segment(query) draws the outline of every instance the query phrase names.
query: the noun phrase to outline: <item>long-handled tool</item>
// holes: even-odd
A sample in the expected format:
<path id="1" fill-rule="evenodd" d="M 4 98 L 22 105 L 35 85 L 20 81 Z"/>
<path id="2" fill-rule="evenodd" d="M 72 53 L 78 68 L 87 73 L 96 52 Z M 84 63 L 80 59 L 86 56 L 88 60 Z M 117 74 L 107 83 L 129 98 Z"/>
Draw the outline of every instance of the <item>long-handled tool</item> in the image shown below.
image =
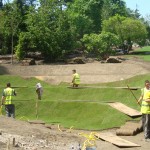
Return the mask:
<path id="1" fill-rule="evenodd" d="M 38 100 L 36 100 L 36 107 L 35 105 L 36 109 L 36 119 L 38 119 Z"/>
<path id="2" fill-rule="evenodd" d="M 128 88 L 134 97 L 136 101 L 139 105 L 140 106 L 141 106 L 139 102 L 138 101 L 138 100 L 128 85 L 127 86 Z"/>

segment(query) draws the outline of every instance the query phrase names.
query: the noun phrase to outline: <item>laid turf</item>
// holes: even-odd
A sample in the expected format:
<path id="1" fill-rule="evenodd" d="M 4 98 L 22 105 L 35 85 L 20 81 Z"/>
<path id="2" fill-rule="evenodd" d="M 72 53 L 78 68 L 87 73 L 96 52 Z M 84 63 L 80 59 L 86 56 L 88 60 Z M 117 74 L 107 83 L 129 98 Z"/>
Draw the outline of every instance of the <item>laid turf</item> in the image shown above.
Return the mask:
<path id="1" fill-rule="evenodd" d="M 114 102 L 120 102 L 128 106 L 137 110 L 141 110 L 137 104 L 136 101 L 131 92 L 127 89 L 116 89 L 112 87 L 125 87 L 128 85 L 131 87 L 143 87 L 145 80 L 150 78 L 150 74 L 145 74 L 147 75 L 142 75 L 131 78 L 126 80 L 108 83 L 99 84 L 91 85 L 80 85 L 84 87 L 89 86 L 91 87 L 87 88 L 75 89 L 67 88 L 69 84 L 63 83 L 56 86 L 47 84 L 47 83 L 40 81 L 43 86 L 44 90 L 43 96 L 41 101 L 38 101 L 38 119 L 42 120 L 48 123 L 59 124 L 65 127 L 69 127 L 74 126 L 74 128 L 83 129 L 98 130 L 110 128 L 117 127 L 125 123 L 126 120 L 132 120 L 134 119 L 114 109 L 107 105 L 107 102 L 113 101 Z M 35 90 L 35 85 L 39 80 L 34 78 L 26 79 L 16 76 L 12 76 L 0 75 L 0 90 L 2 91 L 5 86 L 6 82 L 11 82 L 12 86 L 17 86 L 21 88 L 15 88 L 18 97 L 14 97 L 14 101 L 16 108 L 16 118 L 24 120 L 36 120 L 36 109 L 35 105 L 36 105 L 37 96 Z M 138 99 L 140 95 L 140 89 L 132 91 Z M 104 86 L 106 88 L 101 88 Z M 3 109 L 3 114 L 5 113 Z M 135 119 L 140 119 L 139 117 Z"/>

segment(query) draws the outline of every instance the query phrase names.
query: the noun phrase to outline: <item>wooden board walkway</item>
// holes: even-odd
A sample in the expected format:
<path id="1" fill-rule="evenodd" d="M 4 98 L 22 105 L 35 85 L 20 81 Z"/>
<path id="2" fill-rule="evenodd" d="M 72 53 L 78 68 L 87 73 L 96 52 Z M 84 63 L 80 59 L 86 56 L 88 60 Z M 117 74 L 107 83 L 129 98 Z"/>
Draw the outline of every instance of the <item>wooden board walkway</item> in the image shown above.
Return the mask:
<path id="1" fill-rule="evenodd" d="M 120 111 L 120 112 L 124 112 L 123 113 L 128 115 L 129 116 L 134 117 L 138 117 L 142 115 L 141 112 L 140 112 L 125 105 L 119 102 L 115 102 L 111 103 L 108 103 L 110 106 Z"/>
<path id="2" fill-rule="evenodd" d="M 41 120 L 29 120 L 28 122 L 31 124 L 40 124 L 45 125 L 45 122 Z"/>
<path id="3" fill-rule="evenodd" d="M 121 138 L 109 132 L 105 133 L 96 134 L 96 136 L 100 139 L 104 140 L 113 144 L 119 147 L 140 147 L 140 145 L 136 144 Z"/>
<path id="4" fill-rule="evenodd" d="M 131 87 L 127 88 L 129 87 L 115 87 L 101 86 L 82 86 L 76 87 L 68 86 L 67 88 L 75 89 L 79 89 L 90 88 L 104 88 L 108 89 L 106 88 L 113 89 L 129 89 L 130 88 L 131 91 L 132 90 L 137 90 L 142 88 L 140 87 Z"/>

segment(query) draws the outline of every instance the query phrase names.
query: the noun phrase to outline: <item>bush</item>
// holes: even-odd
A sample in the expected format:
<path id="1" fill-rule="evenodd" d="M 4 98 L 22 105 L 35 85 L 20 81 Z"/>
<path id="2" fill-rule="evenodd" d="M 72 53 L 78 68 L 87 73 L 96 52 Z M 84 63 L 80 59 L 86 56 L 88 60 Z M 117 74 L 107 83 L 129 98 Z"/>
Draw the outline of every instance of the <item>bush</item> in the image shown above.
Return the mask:
<path id="1" fill-rule="evenodd" d="M 119 37 L 112 33 L 108 32 L 103 32 L 100 34 L 93 34 L 87 35 L 87 34 L 83 36 L 82 42 L 84 43 L 85 47 L 86 48 L 88 52 L 93 52 L 91 53 L 97 54 L 98 58 L 99 57 L 105 58 L 104 57 L 109 55 L 113 53 L 113 47 L 119 44 L 120 43 L 119 38 Z"/>

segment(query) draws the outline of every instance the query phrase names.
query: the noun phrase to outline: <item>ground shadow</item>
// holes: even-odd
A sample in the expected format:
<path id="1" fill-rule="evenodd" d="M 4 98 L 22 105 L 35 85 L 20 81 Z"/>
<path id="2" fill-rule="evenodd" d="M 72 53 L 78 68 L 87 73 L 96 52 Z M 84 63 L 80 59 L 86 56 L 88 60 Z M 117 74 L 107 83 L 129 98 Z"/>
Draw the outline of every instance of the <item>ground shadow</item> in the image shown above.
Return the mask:
<path id="1" fill-rule="evenodd" d="M 6 67 L 0 65 L 0 75 L 9 74 L 9 73 Z"/>
<path id="2" fill-rule="evenodd" d="M 150 55 L 150 51 L 133 51 L 129 53 L 131 54 L 129 55 Z"/>

